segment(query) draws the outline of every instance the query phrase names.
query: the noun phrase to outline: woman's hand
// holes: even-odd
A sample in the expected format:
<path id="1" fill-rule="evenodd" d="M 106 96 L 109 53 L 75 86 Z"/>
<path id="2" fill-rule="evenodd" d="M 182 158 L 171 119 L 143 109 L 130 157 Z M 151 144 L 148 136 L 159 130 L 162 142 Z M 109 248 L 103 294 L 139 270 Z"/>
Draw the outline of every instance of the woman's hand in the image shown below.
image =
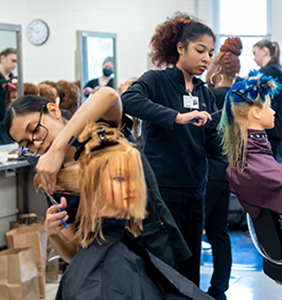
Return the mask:
<path id="1" fill-rule="evenodd" d="M 45 191 L 47 195 L 52 195 L 55 191 L 57 179 L 57 174 L 62 166 L 65 158 L 65 151 L 60 150 L 55 147 L 54 143 L 53 143 L 47 153 L 44 154 L 40 157 L 36 166 L 36 170 L 38 175 L 40 178 L 42 185 L 42 186 Z"/>
<path id="2" fill-rule="evenodd" d="M 61 221 L 62 217 L 66 222 L 68 220 L 69 216 L 68 216 L 66 211 L 58 212 L 58 210 L 62 208 L 66 210 L 67 204 L 66 199 L 67 198 L 63 197 L 61 199 L 61 203 L 56 205 L 53 205 L 47 209 L 46 214 L 45 225 L 45 229 L 47 236 L 50 236 L 58 234 L 61 230 L 65 228 L 63 223 Z"/>
<path id="3" fill-rule="evenodd" d="M 205 111 L 198 111 L 196 110 L 191 112 L 185 113 L 178 113 L 178 114 L 175 120 L 175 123 L 181 124 L 183 125 L 191 123 L 196 126 L 201 126 L 206 124 L 207 120 L 212 120 L 212 119 L 209 113 Z"/>
<path id="4" fill-rule="evenodd" d="M 93 89 L 89 87 L 87 87 L 83 89 L 83 93 L 86 97 L 87 96 L 92 93 L 93 93 Z"/>

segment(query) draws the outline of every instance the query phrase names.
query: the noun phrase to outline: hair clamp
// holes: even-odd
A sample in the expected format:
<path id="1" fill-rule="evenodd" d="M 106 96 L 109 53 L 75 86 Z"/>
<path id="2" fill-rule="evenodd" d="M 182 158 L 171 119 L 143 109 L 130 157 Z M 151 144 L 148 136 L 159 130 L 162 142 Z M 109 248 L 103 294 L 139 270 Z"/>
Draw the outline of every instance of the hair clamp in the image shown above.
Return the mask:
<path id="1" fill-rule="evenodd" d="M 110 141 L 107 139 L 105 130 L 104 130 L 97 132 L 97 134 L 100 140 L 100 145 L 97 146 L 91 149 L 91 151 L 95 151 L 101 149 L 105 147 L 112 146 L 118 144 L 118 142 L 116 141 Z"/>
<path id="2" fill-rule="evenodd" d="M 73 136 L 68 143 L 72 146 L 73 146 L 77 149 L 76 153 L 75 151 L 74 160 L 78 160 L 79 157 L 84 150 L 85 149 L 85 145 L 93 138 L 91 137 L 90 137 L 86 140 L 82 142 L 80 142 Z M 105 130 L 97 132 L 97 136 L 98 134 L 100 144 L 97 146 L 91 149 L 92 152 L 103 148 L 105 147 L 112 146 L 118 144 L 118 142 L 116 141 L 110 141 L 107 139 Z"/>
<path id="3" fill-rule="evenodd" d="M 75 151 L 74 160 L 78 160 L 79 157 L 84 150 L 85 148 L 85 144 L 92 138 L 90 137 L 86 140 L 83 142 L 79 142 L 73 135 L 72 137 L 68 143 L 69 144 L 72 146 L 73 146 L 77 149 L 76 153 Z"/>
<path id="4" fill-rule="evenodd" d="M 245 97 L 243 93 L 237 90 L 232 90 L 233 94 L 234 93 L 246 101 L 249 105 L 253 105 L 253 101 L 247 97 L 246 96 Z"/>

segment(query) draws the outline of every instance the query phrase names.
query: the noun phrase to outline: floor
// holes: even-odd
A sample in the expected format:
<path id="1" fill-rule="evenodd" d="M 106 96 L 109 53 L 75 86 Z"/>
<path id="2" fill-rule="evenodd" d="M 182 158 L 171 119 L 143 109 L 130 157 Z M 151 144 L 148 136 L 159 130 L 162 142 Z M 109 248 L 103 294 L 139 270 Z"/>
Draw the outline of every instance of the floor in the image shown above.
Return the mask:
<path id="1" fill-rule="evenodd" d="M 230 286 L 226 294 L 228 300 L 282 300 L 282 285 L 277 284 L 263 273 L 262 268 L 262 262 L 261 258 L 252 244 L 250 238 L 247 233 L 243 231 L 244 232 L 230 232 L 233 259 L 232 270 L 230 280 Z M 202 253 L 201 272 L 201 283 L 200 288 L 205 291 L 208 289 L 209 283 L 213 268 L 212 267 L 212 257 L 210 249 L 203 249 Z M 58 283 L 50 283 L 46 285 L 46 300 L 54 300 L 57 291 Z"/>

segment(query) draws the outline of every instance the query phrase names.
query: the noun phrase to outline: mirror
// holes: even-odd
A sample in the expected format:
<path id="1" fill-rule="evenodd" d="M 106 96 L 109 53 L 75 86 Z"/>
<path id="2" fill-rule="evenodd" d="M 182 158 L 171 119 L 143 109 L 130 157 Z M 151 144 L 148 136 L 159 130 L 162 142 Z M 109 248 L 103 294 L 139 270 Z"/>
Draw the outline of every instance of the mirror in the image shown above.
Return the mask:
<path id="1" fill-rule="evenodd" d="M 17 77 L 17 84 L 16 82 L 17 89 L 17 93 L 13 93 L 13 89 L 14 85 L 9 86 L 11 87 L 9 94 L 13 97 L 19 97 L 23 95 L 23 78 L 22 73 L 23 75 L 22 68 L 22 32 L 21 25 L 8 24 L 0 23 L 0 54 L 4 50 L 8 48 L 12 48 L 16 50 L 16 55 L 17 63 L 16 67 L 12 71 L 13 77 Z M 0 144 L 6 144 L 12 142 L 8 136 L 5 136 L 6 132 L 5 131 L 3 122 L 0 122 Z M 3 90 L 1 84 L 0 91 L 0 101 L 1 101 L 0 105 L 2 114 L 1 115 L 1 120 L 4 116 L 5 98 L 5 91 Z"/>
<path id="2" fill-rule="evenodd" d="M 103 69 L 103 65 L 105 66 L 107 60 L 112 60 L 113 69 L 113 73 L 108 76 L 108 85 L 113 87 L 117 90 L 117 82 L 116 45 L 116 34 L 111 33 L 107 33 L 86 31 L 77 31 L 77 53 L 76 76 L 76 80 L 80 82 L 81 90 L 83 101 L 87 100 L 87 97 L 83 91 L 85 86 L 91 81 L 93 83 L 94 79 L 98 79 L 99 83 L 103 82 L 101 79 L 103 75 L 107 75 Z M 94 83 L 92 87 L 98 84 Z"/>

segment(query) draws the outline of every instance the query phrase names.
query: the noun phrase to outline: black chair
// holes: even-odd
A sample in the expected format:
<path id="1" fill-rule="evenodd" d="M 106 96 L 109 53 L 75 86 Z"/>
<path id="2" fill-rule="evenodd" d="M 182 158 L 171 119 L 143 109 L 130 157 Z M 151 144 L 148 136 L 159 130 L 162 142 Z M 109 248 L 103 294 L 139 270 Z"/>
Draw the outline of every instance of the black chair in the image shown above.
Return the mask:
<path id="1" fill-rule="evenodd" d="M 263 257 L 263 269 L 264 273 L 274 280 L 279 284 L 282 284 L 282 215 L 276 212 L 262 208 L 260 215 L 256 218 L 251 218 L 249 214 L 247 214 L 247 221 L 248 227 L 252 241 L 258 251 Z"/>

